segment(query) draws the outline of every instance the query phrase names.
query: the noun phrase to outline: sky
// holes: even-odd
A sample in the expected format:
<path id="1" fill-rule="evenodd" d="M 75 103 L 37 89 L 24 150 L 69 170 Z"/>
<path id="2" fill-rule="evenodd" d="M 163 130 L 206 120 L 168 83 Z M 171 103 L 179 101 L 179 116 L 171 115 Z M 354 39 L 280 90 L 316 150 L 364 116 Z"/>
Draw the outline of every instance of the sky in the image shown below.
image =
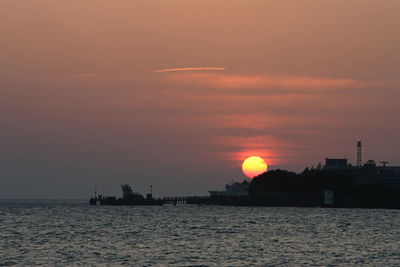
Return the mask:
<path id="1" fill-rule="evenodd" d="M 400 23 L 400 0 L 338 0 L 332 1 L 244 0 L 137 0 L 129 1 L 84 0 L 80 1 L 26 0 L 1 0 L 0 5 L 0 198 L 89 198 L 97 184 L 98 193 L 120 196 L 120 183 L 131 183 L 136 191 L 147 194 L 152 184 L 154 196 L 207 195 L 209 190 L 221 189 L 232 180 L 240 181 L 246 178 L 241 169 L 242 161 L 251 155 L 265 158 L 269 169 L 281 168 L 299 172 L 308 166 L 315 166 L 327 157 L 347 157 L 350 163 L 356 163 L 356 141 L 360 137 L 363 143 L 363 160 L 389 161 L 389 165 L 400 165 L 400 124 L 398 120 L 400 92 L 400 37 L 398 30 Z"/>

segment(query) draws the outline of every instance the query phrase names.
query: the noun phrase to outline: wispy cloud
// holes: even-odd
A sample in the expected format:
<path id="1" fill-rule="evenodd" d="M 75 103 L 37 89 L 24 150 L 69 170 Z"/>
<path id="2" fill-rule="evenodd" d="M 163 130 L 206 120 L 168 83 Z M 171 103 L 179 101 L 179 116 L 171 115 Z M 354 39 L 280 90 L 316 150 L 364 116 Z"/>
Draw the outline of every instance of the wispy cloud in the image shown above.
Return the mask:
<path id="1" fill-rule="evenodd" d="M 364 87 L 371 84 L 370 83 L 351 79 L 338 79 L 322 77 L 293 76 L 277 75 L 234 75 L 212 74 L 182 74 L 172 78 L 177 82 L 188 82 L 192 81 L 197 83 L 200 82 L 205 85 L 208 85 L 212 87 L 223 88 L 263 88 L 267 87 L 284 88 L 324 88 L 331 87 L 338 88 L 342 87 L 349 88 L 355 88 Z"/>
<path id="2" fill-rule="evenodd" d="M 215 71 L 219 71 L 227 69 L 224 67 L 186 67 L 182 68 L 173 68 L 163 69 L 152 71 L 157 73 L 166 72 L 173 72 L 190 71 L 210 71 L 208 70 Z"/>
<path id="3" fill-rule="evenodd" d="M 290 94 L 325 94 L 340 93 L 344 91 L 349 92 L 352 90 L 371 87 L 379 84 L 378 82 L 357 80 L 353 79 L 321 77 L 261 74 L 251 75 L 213 73 L 172 73 L 166 77 L 168 82 L 178 85 L 182 85 L 186 88 L 199 89 L 203 91 L 214 91 L 214 93 L 225 93 L 242 95 L 245 94 L 255 95 Z"/>

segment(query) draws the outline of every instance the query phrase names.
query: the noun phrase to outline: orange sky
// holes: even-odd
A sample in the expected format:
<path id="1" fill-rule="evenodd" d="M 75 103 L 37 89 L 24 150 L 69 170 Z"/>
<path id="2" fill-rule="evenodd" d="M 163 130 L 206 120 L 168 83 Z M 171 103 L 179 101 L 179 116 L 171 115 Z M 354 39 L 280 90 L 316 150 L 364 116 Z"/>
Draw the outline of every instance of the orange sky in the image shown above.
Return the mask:
<path id="1" fill-rule="evenodd" d="M 119 183 L 133 183 L 139 191 L 146 192 L 150 184 L 154 185 L 154 192 L 163 195 L 207 194 L 207 190 L 220 188 L 232 179 L 238 180 L 245 178 L 241 170 L 241 159 L 254 154 L 265 158 L 270 169 L 284 168 L 300 172 L 305 166 L 316 165 L 327 157 L 347 157 L 355 163 L 355 142 L 359 136 L 364 144 L 364 157 L 400 165 L 399 143 L 400 127 L 397 117 L 400 111 L 399 101 L 400 39 L 398 32 L 400 4 L 399 0 L 307 1 L 264 0 L 244 1 L 189 1 L 183 0 L 111 1 L 95 0 L 73 1 L 26 1 L 1 0 L 0 5 L 0 124 L 0 195 L 4 197 L 88 197 L 94 184 L 105 194 L 119 194 Z"/>

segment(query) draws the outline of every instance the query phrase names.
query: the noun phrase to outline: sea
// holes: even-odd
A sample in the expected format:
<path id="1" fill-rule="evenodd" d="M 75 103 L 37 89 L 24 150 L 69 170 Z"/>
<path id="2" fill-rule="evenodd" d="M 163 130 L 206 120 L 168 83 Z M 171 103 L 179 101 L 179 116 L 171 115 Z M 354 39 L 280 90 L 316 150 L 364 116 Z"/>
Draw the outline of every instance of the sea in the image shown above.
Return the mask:
<path id="1" fill-rule="evenodd" d="M 210 266 L 400 266 L 400 210 L 370 209 L 301 208 L 271 207 L 243 207 L 196 205 L 132 206 L 89 206 L 87 200 L 0 200 L 0 266 Z"/>

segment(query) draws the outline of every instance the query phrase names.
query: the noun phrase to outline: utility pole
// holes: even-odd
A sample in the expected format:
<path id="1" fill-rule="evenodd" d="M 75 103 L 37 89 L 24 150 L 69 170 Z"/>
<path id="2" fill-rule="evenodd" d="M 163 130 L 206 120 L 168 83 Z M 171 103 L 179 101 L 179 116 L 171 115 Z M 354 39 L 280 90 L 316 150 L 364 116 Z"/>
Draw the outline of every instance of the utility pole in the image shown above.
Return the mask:
<path id="1" fill-rule="evenodd" d="M 386 164 L 390 163 L 386 161 L 382 161 L 379 163 L 382 163 L 383 167 L 386 167 Z"/>

